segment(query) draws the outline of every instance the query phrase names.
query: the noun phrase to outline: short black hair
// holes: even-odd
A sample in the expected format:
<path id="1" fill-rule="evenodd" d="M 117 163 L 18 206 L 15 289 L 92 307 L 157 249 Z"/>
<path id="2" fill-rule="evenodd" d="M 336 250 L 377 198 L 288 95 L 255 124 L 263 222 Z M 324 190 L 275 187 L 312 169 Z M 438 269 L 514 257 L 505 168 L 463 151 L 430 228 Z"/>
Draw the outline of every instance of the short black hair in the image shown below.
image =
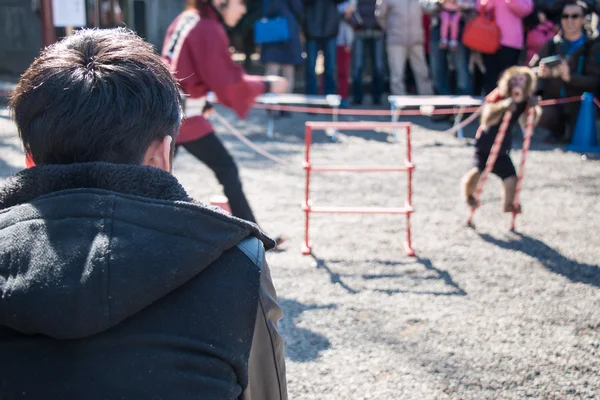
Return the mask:
<path id="1" fill-rule="evenodd" d="M 587 1 L 581 0 L 563 0 L 556 3 L 559 8 L 560 12 L 561 12 L 568 6 L 578 6 L 582 9 L 583 13 L 584 16 L 589 14 L 590 12 L 590 5 Z"/>
<path id="2" fill-rule="evenodd" d="M 182 119 L 182 104 L 177 82 L 153 47 L 131 31 L 124 28 L 109 29 L 84 29 L 44 49 L 22 76 L 8 103 L 25 149 L 36 164 L 67 164 L 79 162 L 105 162 L 125 164 L 140 164 L 145 152 L 152 142 L 170 135 L 176 138 Z"/>

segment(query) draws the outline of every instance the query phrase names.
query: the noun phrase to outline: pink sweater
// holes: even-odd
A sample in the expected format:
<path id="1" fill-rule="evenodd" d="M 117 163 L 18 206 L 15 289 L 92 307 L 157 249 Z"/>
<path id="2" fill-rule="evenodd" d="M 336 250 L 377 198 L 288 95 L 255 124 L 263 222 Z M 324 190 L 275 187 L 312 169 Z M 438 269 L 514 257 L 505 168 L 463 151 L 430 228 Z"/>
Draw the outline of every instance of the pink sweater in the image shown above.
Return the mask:
<path id="1" fill-rule="evenodd" d="M 493 11 L 495 17 L 496 23 L 499 27 L 501 31 L 501 45 L 507 47 L 518 49 L 522 49 L 524 44 L 523 24 L 522 20 L 533 11 L 533 0 L 486 0 L 477 0 L 477 10 Z"/>
<path id="2" fill-rule="evenodd" d="M 526 59 L 525 65 L 528 65 L 533 56 L 541 49 L 544 44 L 554 37 L 553 23 L 549 21 L 545 21 L 547 22 L 539 24 L 536 27 L 528 31 L 526 37 Z"/>

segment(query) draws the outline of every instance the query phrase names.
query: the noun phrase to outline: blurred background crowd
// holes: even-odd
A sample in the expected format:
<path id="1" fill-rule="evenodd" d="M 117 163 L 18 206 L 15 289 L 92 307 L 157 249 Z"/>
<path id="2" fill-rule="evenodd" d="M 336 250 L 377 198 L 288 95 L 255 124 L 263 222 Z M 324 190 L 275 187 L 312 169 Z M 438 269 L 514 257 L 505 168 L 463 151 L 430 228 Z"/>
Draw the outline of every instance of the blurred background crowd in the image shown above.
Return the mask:
<path id="1" fill-rule="evenodd" d="M 251 74 L 281 75 L 291 81 L 290 92 L 310 94 L 338 94 L 343 98 L 342 107 L 377 106 L 387 102 L 387 95 L 486 95 L 493 90 L 502 71 L 513 65 L 538 66 L 542 56 L 558 54 L 569 60 L 567 72 L 563 71 L 562 76 L 545 77 L 540 93 L 545 98 L 565 97 L 598 91 L 600 56 L 591 44 L 597 42 L 599 0 L 273 0 L 246 0 L 247 13 L 236 27 L 228 30 L 231 40 L 233 57 Z M 126 24 L 159 48 L 168 23 L 183 9 L 183 1 L 151 0 L 86 0 L 88 26 L 107 27 Z M 501 31 L 500 48 L 493 54 L 479 54 L 465 46 L 462 39 L 465 26 L 483 12 L 490 16 Z M 0 46 L 0 55 L 7 55 L 0 64 L 0 76 L 14 58 L 16 45 L 31 33 L 32 24 L 22 21 L 18 26 L 16 13 L 14 19 L 7 15 L 4 34 L 15 39 Z M 283 42 L 258 45 L 254 40 L 257 21 L 283 19 L 289 28 L 289 38 Z M 557 109 L 554 114 L 564 115 L 558 124 L 569 125 L 576 116 L 577 105 Z M 561 127 L 547 137 L 551 141 L 569 141 L 569 129 Z M 435 121 L 451 120 L 454 116 L 448 114 L 432 116 Z M 566 75 L 583 77 L 565 86 Z M 67 33 L 66 28 L 56 28 L 57 39 Z M 552 120 L 545 124 L 553 128 L 558 122 Z M 6 0 L 0 0 L 0 10 L 5 15 L 3 4 Z M 28 59 L 22 62 L 23 69 L 32 61 Z"/>

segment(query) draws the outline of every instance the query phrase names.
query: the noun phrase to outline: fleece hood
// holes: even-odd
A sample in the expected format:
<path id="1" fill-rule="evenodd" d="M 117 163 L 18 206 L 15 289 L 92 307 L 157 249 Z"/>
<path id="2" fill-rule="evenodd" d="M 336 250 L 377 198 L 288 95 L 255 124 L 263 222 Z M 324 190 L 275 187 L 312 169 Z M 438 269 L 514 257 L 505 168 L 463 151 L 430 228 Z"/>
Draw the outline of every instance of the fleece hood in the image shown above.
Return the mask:
<path id="1" fill-rule="evenodd" d="M 41 165 L 20 172 L 0 186 L 0 325 L 27 334 L 41 334 L 60 339 L 82 338 L 105 331 L 165 296 L 198 275 L 226 251 L 250 235 L 258 236 L 269 250 L 274 246 L 273 240 L 267 237 L 253 224 L 227 215 L 217 209 L 194 203 L 173 175 L 152 167 L 95 163 L 83 163 L 67 165 Z"/>

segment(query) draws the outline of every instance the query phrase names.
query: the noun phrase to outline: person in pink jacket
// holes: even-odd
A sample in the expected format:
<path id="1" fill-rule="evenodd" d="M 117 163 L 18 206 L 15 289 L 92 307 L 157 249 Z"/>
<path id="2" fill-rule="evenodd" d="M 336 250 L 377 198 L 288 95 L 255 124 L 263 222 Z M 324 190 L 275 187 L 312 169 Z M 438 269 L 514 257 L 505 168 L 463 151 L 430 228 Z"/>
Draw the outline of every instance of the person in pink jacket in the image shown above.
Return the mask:
<path id="1" fill-rule="evenodd" d="M 533 0 L 477 0 L 477 9 L 492 13 L 496 23 L 499 27 L 501 32 L 501 48 L 496 54 L 484 55 L 484 61 L 485 69 L 483 89 L 486 95 L 496 88 L 498 79 L 503 71 L 508 68 L 518 64 L 519 55 L 524 45 L 523 19 L 533 12 Z"/>
<path id="2" fill-rule="evenodd" d="M 527 30 L 526 37 L 526 56 L 524 65 L 529 65 L 532 58 L 542 47 L 547 42 L 555 36 L 555 25 L 547 19 L 546 15 L 543 11 L 539 11 L 534 15 L 533 15 L 530 22 L 531 24 Z"/>

